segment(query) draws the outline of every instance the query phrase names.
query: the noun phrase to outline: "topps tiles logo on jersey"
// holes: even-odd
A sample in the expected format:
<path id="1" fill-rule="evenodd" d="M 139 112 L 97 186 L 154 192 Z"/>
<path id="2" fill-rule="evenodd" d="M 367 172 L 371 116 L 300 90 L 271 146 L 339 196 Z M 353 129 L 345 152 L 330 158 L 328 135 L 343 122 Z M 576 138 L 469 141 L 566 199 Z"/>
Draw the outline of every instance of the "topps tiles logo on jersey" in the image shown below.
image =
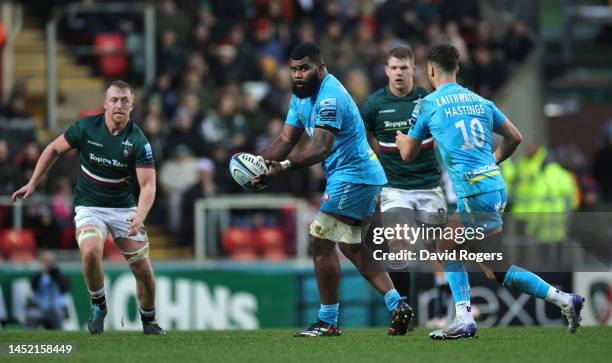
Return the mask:
<path id="1" fill-rule="evenodd" d="M 114 159 L 109 159 L 95 155 L 94 153 L 89 153 L 89 160 L 94 163 L 109 166 L 122 168 L 126 168 L 128 164 L 122 163 Z"/>
<path id="2" fill-rule="evenodd" d="M 406 128 L 409 124 L 408 120 L 404 120 L 406 121 L 384 121 L 385 128 L 388 129 Z"/>

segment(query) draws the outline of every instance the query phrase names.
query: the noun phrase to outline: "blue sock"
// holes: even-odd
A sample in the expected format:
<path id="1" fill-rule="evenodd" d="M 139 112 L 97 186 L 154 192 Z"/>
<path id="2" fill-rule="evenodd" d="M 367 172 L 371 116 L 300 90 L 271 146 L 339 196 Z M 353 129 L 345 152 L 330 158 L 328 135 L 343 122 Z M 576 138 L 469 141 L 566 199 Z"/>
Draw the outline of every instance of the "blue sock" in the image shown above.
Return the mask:
<path id="1" fill-rule="evenodd" d="M 385 303 L 388 310 L 391 311 L 395 309 L 398 305 L 401 299 L 400 295 L 399 294 L 396 290 L 397 289 L 390 289 L 384 296 Z"/>
<path id="2" fill-rule="evenodd" d="M 444 265 L 444 270 L 453 296 L 454 302 L 457 303 L 464 301 L 470 302 L 470 291 L 468 274 L 462 261 L 452 261 L 448 262 Z"/>
<path id="3" fill-rule="evenodd" d="M 503 284 L 505 287 L 523 292 L 541 299 L 545 299 L 551 286 L 537 275 L 529 271 L 523 269 L 513 264 L 508 270 L 504 279 Z"/>
<path id="4" fill-rule="evenodd" d="M 327 305 L 323 304 L 320 305 L 319 316 L 319 320 L 323 321 L 327 323 L 332 324 L 335 328 L 338 323 L 339 307 L 339 303 L 331 304 Z"/>

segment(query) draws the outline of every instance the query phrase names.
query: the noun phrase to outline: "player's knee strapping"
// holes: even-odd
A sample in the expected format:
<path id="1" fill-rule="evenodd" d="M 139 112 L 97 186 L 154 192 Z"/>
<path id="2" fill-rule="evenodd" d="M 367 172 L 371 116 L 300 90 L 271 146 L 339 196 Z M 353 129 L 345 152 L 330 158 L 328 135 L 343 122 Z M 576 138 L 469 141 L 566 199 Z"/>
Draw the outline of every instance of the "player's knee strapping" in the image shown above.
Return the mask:
<path id="1" fill-rule="evenodd" d="M 128 264 L 131 264 L 142 259 L 148 258 L 149 256 L 149 246 L 147 243 L 147 245 L 134 252 L 126 252 L 122 251 L 122 253 L 126 256 L 130 256 L 127 260 Z"/>
<path id="2" fill-rule="evenodd" d="M 310 227 L 310 234 L 315 237 L 328 240 L 335 242 L 340 242 L 354 244 L 361 243 L 361 226 L 351 226 L 323 212 L 319 212 Z"/>
<path id="3" fill-rule="evenodd" d="M 88 238 L 95 237 L 99 238 L 103 243 L 105 239 L 103 232 L 97 227 L 93 226 L 91 227 L 86 227 L 82 229 L 77 238 L 77 242 L 80 248 L 81 243 Z"/>

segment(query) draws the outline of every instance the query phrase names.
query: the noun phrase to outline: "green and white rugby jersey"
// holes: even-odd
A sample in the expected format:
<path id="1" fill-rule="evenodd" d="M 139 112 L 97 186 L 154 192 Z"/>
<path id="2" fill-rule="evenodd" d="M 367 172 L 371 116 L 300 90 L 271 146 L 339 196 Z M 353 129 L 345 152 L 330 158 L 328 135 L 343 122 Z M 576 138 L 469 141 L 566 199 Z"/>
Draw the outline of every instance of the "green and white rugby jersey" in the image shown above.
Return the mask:
<path id="1" fill-rule="evenodd" d="M 81 175 L 76 185 L 74 205 L 80 206 L 116 208 L 127 208 L 136 206 L 135 190 L 139 187 L 135 171 L 135 167 L 149 167 L 154 168 L 154 159 L 151 146 L 140 128 L 129 120 L 127 125 L 118 135 L 112 136 L 105 123 L 104 114 L 81 118 L 70 127 L 63 135 L 72 147 L 78 149 L 79 158 L 81 166 Z"/>
<path id="2" fill-rule="evenodd" d="M 392 94 L 387 85 L 374 93 L 366 100 L 361 110 L 366 129 L 375 135 L 380 145 L 380 153 L 379 158 L 388 179 L 387 186 L 400 189 L 415 190 L 432 189 L 441 185 L 441 178 L 433 147 L 433 139 L 430 134 L 427 139 L 423 140 L 420 153 L 414 162 L 407 163 L 402 160 L 395 143 L 396 130 L 407 133 L 410 127 L 409 122 L 414 108 L 419 100 L 427 95 L 427 91 L 419 87 L 414 87 L 410 94 L 403 97 L 398 97 Z"/>

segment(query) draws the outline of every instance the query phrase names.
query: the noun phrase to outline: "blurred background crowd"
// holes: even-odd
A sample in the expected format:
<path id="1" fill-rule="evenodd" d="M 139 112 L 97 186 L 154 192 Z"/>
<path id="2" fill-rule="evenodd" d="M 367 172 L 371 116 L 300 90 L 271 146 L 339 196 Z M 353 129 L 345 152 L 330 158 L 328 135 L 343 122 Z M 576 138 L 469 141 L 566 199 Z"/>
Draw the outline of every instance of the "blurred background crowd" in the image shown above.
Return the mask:
<path id="1" fill-rule="evenodd" d="M 239 150 L 256 154 L 281 130 L 291 94 L 291 80 L 286 58 L 294 45 L 304 41 L 316 42 L 322 49 L 328 71 L 341 80 L 359 106 L 377 89 L 386 85 L 385 58 L 389 50 L 399 45 L 408 44 L 413 48 L 417 67 L 416 84 L 430 90 L 424 73 L 428 46 L 439 41 L 451 43 L 459 49 L 461 60 L 460 82 L 484 96 L 493 99 L 526 61 L 541 41 L 536 22 L 518 10 L 507 21 L 503 30 L 483 16 L 479 0 L 329 0 L 264 0 L 242 1 L 202 0 L 161 0 L 156 3 L 156 80 L 150 85 L 143 84 L 144 60 L 140 53 L 132 53 L 106 56 L 80 54 L 78 62 L 89 67 L 93 74 L 108 79 L 121 78 L 133 83 L 138 90 L 132 120 L 142 128 L 151 143 L 157 162 L 158 190 L 156 203 L 149 217 L 149 224 L 163 226 L 162 232 L 178 237 L 175 242 L 189 246 L 193 244 L 193 206 L 195 200 L 223 194 L 244 193 L 227 172 L 228 158 Z M 517 211 L 537 211 L 543 208 L 529 203 L 535 199 L 563 201 L 560 212 L 572 210 L 609 210 L 612 195 L 612 122 L 597 132 L 601 138 L 592 141 L 594 152 L 585 153 L 576 143 L 566 142 L 547 147 L 533 138 L 504 169 Z M 28 180 L 38 157 L 49 137 L 42 136 L 28 106 L 28 88 L 25 83 L 17 81 L 0 112 L 0 195 L 9 195 Z M 24 226 L 32 230 L 38 247 L 74 249 L 71 198 L 75 181 L 79 174 L 78 161 L 73 153 L 60 159 L 37 190 L 51 197 L 49 204 L 26 207 Z M 93 45 L 103 37 L 115 39 L 127 49 L 138 49 L 144 42 L 142 19 L 131 14 L 70 13 L 61 18 L 59 36 L 61 42 L 71 46 Z M 272 183 L 266 190 L 271 193 L 284 193 L 308 199 L 316 207 L 324 181 L 319 166 L 290 173 Z M 29 1 L 24 11 L 41 22 L 53 15 L 55 10 L 71 1 Z M 246 224 L 280 224 L 283 216 L 266 215 L 261 218 L 235 221 Z M 13 217 L 7 205 L 0 208 L 0 228 L 11 226 Z M 489 1 L 492 5 L 507 9 L 509 1 Z M 84 6 L 106 3 L 82 0 Z M 103 110 L 89 108 L 80 115 Z M 519 0 L 509 7 L 526 3 Z"/>

